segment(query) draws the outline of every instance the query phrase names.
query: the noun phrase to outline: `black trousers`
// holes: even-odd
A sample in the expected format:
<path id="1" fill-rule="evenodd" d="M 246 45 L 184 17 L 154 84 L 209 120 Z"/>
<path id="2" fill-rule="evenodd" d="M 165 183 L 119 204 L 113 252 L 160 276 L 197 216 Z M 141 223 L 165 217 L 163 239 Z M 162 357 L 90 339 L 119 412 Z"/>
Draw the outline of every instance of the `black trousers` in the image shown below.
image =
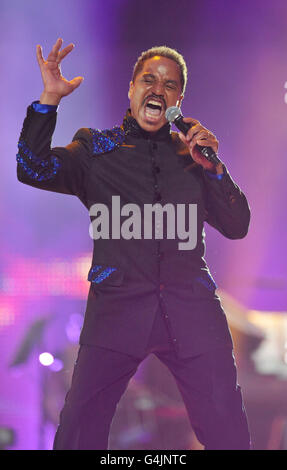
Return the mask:
<path id="1" fill-rule="evenodd" d="M 208 449 L 219 450 L 250 450 L 250 435 L 240 387 L 237 382 L 237 372 L 232 349 L 228 347 L 222 347 L 202 355 L 183 359 L 178 357 L 171 343 L 166 325 L 163 319 L 161 310 L 159 307 L 144 358 L 138 358 L 100 347 L 85 345 L 80 346 L 77 360 L 74 370 L 71 387 L 66 397 L 65 404 L 60 416 L 60 422 L 54 441 L 54 450 L 72 450 L 107 449 L 110 426 L 118 403 L 141 362 L 148 354 L 153 353 L 166 365 L 174 377 L 186 408 L 193 429 L 199 441 Z"/>

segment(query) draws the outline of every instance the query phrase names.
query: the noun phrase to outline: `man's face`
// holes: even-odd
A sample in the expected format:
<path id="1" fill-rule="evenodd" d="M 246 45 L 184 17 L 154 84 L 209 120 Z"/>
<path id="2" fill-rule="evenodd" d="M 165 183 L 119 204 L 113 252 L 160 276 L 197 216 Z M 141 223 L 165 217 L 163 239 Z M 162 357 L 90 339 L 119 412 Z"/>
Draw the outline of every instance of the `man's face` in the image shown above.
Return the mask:
<path id="1" fill-rule="evenodd" d="M 133 82 L 130 82 L 129 94 L 131 113 L 141 127 L 148 132 L 155 132 L 161 128 L 167 122 L 165 116 L 166 109 L 171 106 L 180 106 L 183 97 L 181 88 L 180 69 L 177 63 L 171 59 L 159 56 L 154 56 L 143 63 L 143 68 L 138 74 Z"/>

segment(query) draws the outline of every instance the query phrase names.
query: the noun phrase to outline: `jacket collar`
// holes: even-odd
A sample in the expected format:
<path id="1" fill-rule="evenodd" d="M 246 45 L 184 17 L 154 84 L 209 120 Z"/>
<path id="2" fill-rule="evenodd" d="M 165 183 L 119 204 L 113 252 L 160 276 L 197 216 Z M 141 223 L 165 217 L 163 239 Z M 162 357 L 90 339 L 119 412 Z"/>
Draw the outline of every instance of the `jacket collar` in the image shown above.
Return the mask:
<path id="1" fill-rule="evenodd" d="M 163 126 L 155 133 L 151 133 L 141 128 L 136 120 L 132 117 L 130 109 L 128 109 L 124 118 L 123 123 L 123 128 L 126 135 L 128 135 L 139 138 L 154 140 L 165 140 L 170 139 L 171 135 L 171 124 L 168 122 Z"/>

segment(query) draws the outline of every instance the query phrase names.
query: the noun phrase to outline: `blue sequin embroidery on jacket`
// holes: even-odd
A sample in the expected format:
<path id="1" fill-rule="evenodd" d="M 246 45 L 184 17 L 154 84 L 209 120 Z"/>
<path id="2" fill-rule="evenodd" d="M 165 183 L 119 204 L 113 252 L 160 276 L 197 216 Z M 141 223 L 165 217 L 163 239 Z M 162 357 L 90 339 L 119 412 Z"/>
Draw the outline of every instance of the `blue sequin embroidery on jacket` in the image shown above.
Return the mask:
<path id="1" fill-rule="evenodd" d="M 124 142 L 125 134 L 124 130 L 120 127 L 115 127 L 110 130 L 106 129 L 102 131 L 95 129 L 89 128 L 92 134 L 94 154 L 100 154 L 104 153 L 109 152 L 120 146 Z"/>
<path id="2" fill-rule="evenodd" d="M 117 269 L 115 268 L 108 267 L 98 275 L 98 277 L 92 282 L 98 283 L 102 282 L 105 279 L 111 275 L 111 273 L 115 271 Z"/>
<path id="3" fill-rule="evenodd" d="M 111 273 L 115 271 L 116 269 L 117 268 L 108 267 L 98 274 L 95 273 L 99 272 L 102 268 L 102 266 L 100 265 L 96 265 L 91 268 L 91 269 L 88 276 L 88 279 L 90 282 L 98 284 L 111 275 Z"/>
<path id="4" fill-rule="evenodd" d="M 48 159 L 41 159 L 34 155 L 23 139 L 20 139 L 18 143 L 19 152 L 16 157 L 17 161 L 21 166 L 25 173 L 32 179 L 38 181 L 46 181 L 53 178 L 57 173 L 61 165 L 59 160 L 56 156 L 52 156 Z"/>

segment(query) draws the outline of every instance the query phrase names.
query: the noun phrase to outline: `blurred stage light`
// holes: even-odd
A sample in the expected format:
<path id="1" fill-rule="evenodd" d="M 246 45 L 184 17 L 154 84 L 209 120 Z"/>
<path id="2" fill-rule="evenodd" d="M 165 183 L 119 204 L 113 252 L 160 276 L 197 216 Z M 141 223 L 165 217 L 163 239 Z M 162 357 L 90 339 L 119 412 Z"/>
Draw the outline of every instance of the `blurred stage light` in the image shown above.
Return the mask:
<path id="1" fill-rule="evenodd" d="M 6 448 L 11 446 L 15 441 L 15 433 L 13 429 L 6 427 L 0 427 L 0 450 L 5 450 Z"/>
<path id="2" fill-rule="evenodd" d="M 60 359 L 54 358 L 54 359 L 53 363 L 48 367 L 54 372 L 58 372 L 63 369 L 63 363 Z"/>
<path id="3" fill-rule="evenodd" d="M 48 367 L 54 372 L 58 372 L 63 369 L 63 364 L 62 360 L 59 359 L 54 357 L 51 353 L 47 352 L 44 352 L 39 355 L 39 361 L 43 366 Z"/>
<path id="4" fill-rule="evenodd" d="M 39 362 L 44 366 L 51 366 L 53 364 L 54 360 L 54 359 L 53 355 L 47 352 L 44 352 L 39 355 Z"/>

